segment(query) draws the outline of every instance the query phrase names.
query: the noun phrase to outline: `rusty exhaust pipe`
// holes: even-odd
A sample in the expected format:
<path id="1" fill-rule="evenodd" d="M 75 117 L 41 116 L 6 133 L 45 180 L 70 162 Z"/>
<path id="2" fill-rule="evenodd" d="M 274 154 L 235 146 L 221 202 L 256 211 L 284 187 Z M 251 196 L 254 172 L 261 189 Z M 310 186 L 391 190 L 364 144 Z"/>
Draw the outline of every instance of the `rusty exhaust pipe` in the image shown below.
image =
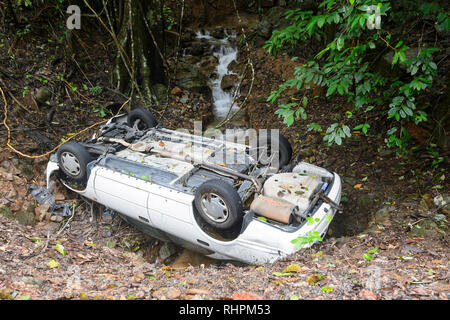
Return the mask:
<path id="1" fill-rule="evenodd" d="M 285 224 L 291 224 L 295 216 L 295 212 L 298 211 L 298 206 L 295 205 L 287 201 L 270 197 L 264 196 L 258 196 L 251 204 L 250 209 L 259 215 Z"/>

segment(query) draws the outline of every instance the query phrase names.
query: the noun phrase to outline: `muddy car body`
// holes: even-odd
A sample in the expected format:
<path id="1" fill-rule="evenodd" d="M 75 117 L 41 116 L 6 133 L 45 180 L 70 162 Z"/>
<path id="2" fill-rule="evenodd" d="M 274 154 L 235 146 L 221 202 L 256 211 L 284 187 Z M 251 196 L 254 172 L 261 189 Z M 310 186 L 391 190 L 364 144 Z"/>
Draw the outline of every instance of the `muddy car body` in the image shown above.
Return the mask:
<path id="1" fill-rule="evenodd" d="M 165 241 L 170 241 L 213 258 L 261 264 L 273 262 L 300 249 L 293 239 L 311 239 L 304 242 L 301 247 L 308 247 L 324 236 L 335 213 L 341 197 L 341 180 L 339 175 L 305 162 L 290 162 L 291 150 L 287 140 L 281 136 L 267 139 L 267 134 L 258 137 L 257 147 L 170 130 L 160 127 L 150 113 L 143 109 L 137 109 L 126 115 L 118 116 L 112 119 L 89 141 L 77 143 L 71 141 L 60 147 L 57 153 L 52 155 L 47 167 L 47 184 L 55 173 L 66 187 L 117 212 L 127 221 L 149 235 Z M 257 160 L 260 151 L 279 144 L 278 149 L 263 161 Z M 275 156 L 280 160 L 273 166 Z"/>

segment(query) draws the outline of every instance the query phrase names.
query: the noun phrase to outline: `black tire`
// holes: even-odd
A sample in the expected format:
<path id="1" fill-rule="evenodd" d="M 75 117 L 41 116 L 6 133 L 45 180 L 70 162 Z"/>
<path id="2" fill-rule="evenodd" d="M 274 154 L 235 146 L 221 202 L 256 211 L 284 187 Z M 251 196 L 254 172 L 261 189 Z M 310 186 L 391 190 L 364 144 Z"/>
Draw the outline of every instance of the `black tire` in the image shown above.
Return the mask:
<path id="1" fill-rule="evenodd" d="M 227 230 L 232 229 L 242 222 L 243 212 L 242 202 L 235 188 L 228 182 L 218 179 L 212 179 L 205 182 L 196 190 L 194 204 L 200 216 L 211 226 L 220 230 Z"/>
<path id="2" fill-rule="evenodd" d="M 127 122 L 130 127 L 133 127 L 137 120 L 139 120 L 138 126 L 137 126 L 139 130 L 146 130 L 155 127 L 158 123 L 156 119 L 149 110 L 142 108 L 136 108 L 129 113 L 127 117 Z"/>
<path id="3" fill-rule="evenodd" d="M 270 129 L 258 135 L 258 151 L 257 156 L 260 163 L 264 165 L 267 165 L 269 161 L 267 155 L 270 155 L 271 146 L 275 145 L 272 140 L 272 135 Z M 279 154 L 278 163 L 273 163 L 279 168 L 286 166 L 290 162 L 292 155 L 292 149 L 291 145 L 287 139 L 280 133 L 278 133 L 278 146 Z M 266 154 L 266 149 L 267 151 L 268 154 Z"/>
<path id="4" fill-rule="evenodd" d="M 85 184 L 87 180 L 87 164 L 93 160 L 93 158 L 86 149 L 85 147 L 75 142 L 69 141 L 60 147 L 57 152 L 57 160 L 60 170 L 72 180 L 77 183 Z"/>

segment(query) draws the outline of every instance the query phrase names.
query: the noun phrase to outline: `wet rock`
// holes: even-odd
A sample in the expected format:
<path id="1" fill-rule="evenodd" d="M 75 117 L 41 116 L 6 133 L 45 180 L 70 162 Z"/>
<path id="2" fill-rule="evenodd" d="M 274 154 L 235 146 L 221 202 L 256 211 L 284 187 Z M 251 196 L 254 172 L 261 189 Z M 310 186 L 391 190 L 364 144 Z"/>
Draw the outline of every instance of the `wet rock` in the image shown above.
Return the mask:
<path id="1" fill-rule="evenodd" d="M 186 54 L 194 56 L 200 56 L 204 54 L 206 50 L 205 48 L 205 44 L 203 42 L 197 41 L 195 42 L 193 42 L 186 48 L 185 53 Z"/>
<path id="2" fill-rule="evenodd" d="M 178 70 L 176 78 L 177 83 L 180 87 L 190 91 L 203 94 L 208 97 L 212 96 L 211 95 L 211 90 L 208 85 L 206 77 L 202 73 L 199 68 L 193 65 L 188 64 L 184 62 L 180 62 L 178 65 Z"/>
<path id="3" fill-rule="evenodd" d="M 199 67 L 201 72 L 207 77 L 210 78 L 216 69 L 218 64 L 218 61 L 216 57 L 212 56 L 204 56 L 200 61 Z"/>
<path id="4" fill-rule="evenodd" d="M 243 70 L 243 65 L 236 60 L 232 60 L 228 66 L 228 70 L 232 71 L 233 73 L 240 74 Z M 265 98 L 263 102 L 267 101 L 266 100 Z"/>
<path id="5" fill-rule="evenodd" d="M 176 253 L 178 252 L 178 247 L 174 244 L 171 242 L 166 242 L 160 247 L 159 254 L 160 258 L 163 260 L 164 260 L 170 257 Z"/>
<path id="6" fill-rule="evenodd" d="M 215 38 L 218 39 L 223 39 L 225 36 L 225 31 L 221 26 L 210 31 L 210 35 Z"/>
<path id="7" fill-rule="evenodd" d="M 223 76 L 221 83 L 221 86 L 222 90 L 229 90 L 233 88 L 236 83 L 237 85 L 237 83 L 239 79 L 237 75 L 229 74 L 231 75 L 227 75 Z"/>

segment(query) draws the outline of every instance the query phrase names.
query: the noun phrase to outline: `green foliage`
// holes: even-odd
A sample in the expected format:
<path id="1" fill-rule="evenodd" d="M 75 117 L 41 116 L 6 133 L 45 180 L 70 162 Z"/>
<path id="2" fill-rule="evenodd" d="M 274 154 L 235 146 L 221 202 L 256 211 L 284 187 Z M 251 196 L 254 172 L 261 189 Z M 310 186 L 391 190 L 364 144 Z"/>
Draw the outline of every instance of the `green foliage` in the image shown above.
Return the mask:
<path id="1" fill-rule="evenodd" d="M 417 124 L 428 119 L 424 106 L 418 105 L 416 98 L 425 90 L 430 88 L 437 76 L 437 66 L 433 59 L 433 55 L 438 49 L 419 45 L 418 54 L 413 57 L 404 35 L 394 34 L 389 30 L 397 28 L 407 21 L 413 26 L 425 19 L 433 19 L 439 32 L 450 30 L 448 15 L 438 4 L 418 1 L 402 0 L 394 4 L 386 0 L 324 0 L 318 6 L 317 11 L 288 10 L 284 16 L 291 21 L 291 25 L 284 29 L 274 31 L 271 37 L 264 46 L 270 54 L 277 55 L 280 50 L 286 48 L 294 48 L 301 42 L 318 41 L 323 47 L 304 64 L 295 67 L 293 77 L 271 92 L 267 100 L 274 103 L 286 89 L 308 90 L 312 85 L 324 87 L 326 91 L 326 97 L 337 96 L 344 96 L 353 109 L 346 111 L 346 118 L 359 117 L 363 120 L 353 130 L 360 130 L 366 135 L 372 126 L 367 121 L 367 113 L 372 111 L 391 121 L 391 129 L 386 132 L 386 142 L 389 147 L 396 146 L 401 153 L 406 151 L 409 135 L 406 129 L 406 122 L 411 121 Z M 307 100 L 305 95 L 306 102 L 281 104 L 276 113 L 289 127 L 296 120 L 307 118 L 306 108 Z M 377 71 L 374 65 L 385 50 L 392 52 L 391 68 L 403 68 L 407 75 L 401 79 L 393 76 L 386 76 Z M 333 123 L 326 131 L 324 139 L 329 145 L 336 144 L 341 145 L 343 140 L 351 136 L 350 128 L 344 123 Z M 368 22 L 373 22 L 375 17 L 374 5 L 377 9 L 382 22 L 373 29 Z M 308 130 L 323 131 L 320 125 L 311 123 Z"/>
<path id="2" fill-rule="evenodd" d="M 291 243 L 295 244 L 298 249 L 302 248 L 305 245 L 310 244 L 315 242 L 319 242 L 323 240 L 319 232 L 315 231 L 310 231 L 305 235 L 307 236 L 300 236 L 291 240 Z"/>
<path id="3" fill-rule="evenodd" d="M 111 112 L 104 106 L 100 106 L 96 104 L 95 104 L 92 109 L 92 111 L 102 117 L 106 117 L 107 115 L 111 115 Z"/>

